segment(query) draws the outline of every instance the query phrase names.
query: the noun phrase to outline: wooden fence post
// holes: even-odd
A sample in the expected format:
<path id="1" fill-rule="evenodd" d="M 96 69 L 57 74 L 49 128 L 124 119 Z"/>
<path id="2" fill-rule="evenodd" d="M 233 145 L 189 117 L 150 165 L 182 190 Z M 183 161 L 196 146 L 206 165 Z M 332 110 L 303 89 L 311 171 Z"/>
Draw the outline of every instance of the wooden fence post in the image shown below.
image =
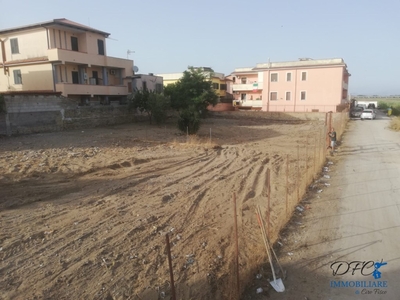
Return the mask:
<path id="1" fill-rule="evenodd" d="M 237 214 L 236 195 L 234 192 L 233 196 L 234 208 L 234 216 L 235 236 L 235 257 L 236 271 L 237 291 L 237 299 L 240 299 L 240 285 L 239 266 L 239 256 L 238 237 Z"/>

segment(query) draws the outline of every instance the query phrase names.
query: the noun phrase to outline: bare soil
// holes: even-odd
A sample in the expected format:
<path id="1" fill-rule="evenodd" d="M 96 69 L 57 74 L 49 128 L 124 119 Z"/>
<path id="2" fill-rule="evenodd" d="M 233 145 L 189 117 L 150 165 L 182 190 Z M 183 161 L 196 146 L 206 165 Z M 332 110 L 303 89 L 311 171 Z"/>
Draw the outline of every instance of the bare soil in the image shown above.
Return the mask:
<path id="1" fill-rule="evenodd" d="M 290 197 L 288 214 L 286 192 L 293 196 L 300 181 L 295 161 L 300 149 L 303 159 L 301 177 L 312 177 L 316 133 L 322 125 L 317 122 L 269 122 L 265 120 L 212 118 L 205 120 L 197 138 L 181 135 L 172 122 L 160 127 L 139 123 L 113 127 L 38 134 L 0 139 L 0 299 L 169 299 L 171 291 L 165 237 L 166 233 L 170 235 L 177 299 L 229 299 L 237 296 L 234 259 L 234 217 L 232 195 L 236 193 L 238 212 L 241 281 L 242 291 L 266 261 L 265 251 L 253 207 L 258 203 L 265 211 L 267 206 L 266 173 L 271 169 L 271 239 L 275 240 L 297 204 Z M 290 157 L 289 186 L 285 186 L 286 162 Z M 302 180 L 301 193 L 308 184 Z"/>

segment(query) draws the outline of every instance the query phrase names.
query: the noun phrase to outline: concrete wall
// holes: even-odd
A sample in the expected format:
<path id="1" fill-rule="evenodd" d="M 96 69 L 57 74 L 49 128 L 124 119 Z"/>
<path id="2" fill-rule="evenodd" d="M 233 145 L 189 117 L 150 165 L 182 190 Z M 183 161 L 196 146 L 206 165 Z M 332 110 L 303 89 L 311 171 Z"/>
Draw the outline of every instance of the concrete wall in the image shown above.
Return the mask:
<path id="1" fill-rule="evenodd" d="M 83 128 L 127 123 L 142 118 L 129 111 L 126 105 L 116 105 L 118 104 L 104 106 L 100 105 L 94 106 L 78 106 L 78 102 L 56 95 L 16 95 L 14 96 L 6 95 L 5 98 L 7 114 L 0 114 L 0 134 L 4 135 L 25 134 L 41 132 L 60 131 L 68 129 Z"/>
<path id="2" fill-rule="evenodd" d="M 326 113 L 319 112 L 313 113 L 300 112 L 296 113 L 292 112 L 276 112 L 254 111 L 225 111 L 223 112 L 210 112 L 210 114 L 216 117 L 233 118 L 251 118 L 271 120 L 292 121 L 299 120 L 314 120 L 325 121 Z"/>

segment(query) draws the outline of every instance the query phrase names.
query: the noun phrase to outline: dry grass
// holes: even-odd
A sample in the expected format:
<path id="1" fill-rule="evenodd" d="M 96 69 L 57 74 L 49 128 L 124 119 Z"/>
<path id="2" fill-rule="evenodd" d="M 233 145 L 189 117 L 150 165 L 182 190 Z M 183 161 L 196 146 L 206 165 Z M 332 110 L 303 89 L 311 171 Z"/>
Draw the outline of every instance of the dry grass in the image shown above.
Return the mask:
<path id="1" fill-rule="evenodd" d="M 202 137 L 200 137 L 196 135 L 190 135 L 186 138 L 186 142 L 182 142 L 175 140 L 170 144 L 175 147 L 184 148 L 201 147 L 209 149 L 213 148 L 214 149 L 220 148 L 220 145 L 212 140 L 210 142 L 210 138 Z"/>
<path id="2" fill-rule="evenodd" d="M 399 117 L 395 117 L 394 119 L 393 117 L 390 123 L 389 128 L 395 131 L 400 131 L 400 119 Z"/>

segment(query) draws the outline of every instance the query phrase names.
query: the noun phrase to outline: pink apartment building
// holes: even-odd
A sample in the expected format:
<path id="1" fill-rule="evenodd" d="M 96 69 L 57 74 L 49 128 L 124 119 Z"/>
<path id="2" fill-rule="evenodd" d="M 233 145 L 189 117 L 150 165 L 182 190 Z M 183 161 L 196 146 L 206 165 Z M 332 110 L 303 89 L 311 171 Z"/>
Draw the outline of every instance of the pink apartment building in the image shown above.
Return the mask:
<path id="1" fill-rule="evenodd" d="M 299 61 L 283 62 L 271 62 L 258 64 L 253 68 L 237 68 L 228 78 L 233 80 L 228 90 L 234 95 L 234 104 L 245 107 L 261 108 L 261 110 L 266 111 L 309 112 L 326 112 L 331 111 L 336 112 L 348 104 L 348 83 L 350 74 L 347 69 L 347 66 L 341 58 L 323 59 L 319 60 L 307 59 L 300 59 Z"/>

